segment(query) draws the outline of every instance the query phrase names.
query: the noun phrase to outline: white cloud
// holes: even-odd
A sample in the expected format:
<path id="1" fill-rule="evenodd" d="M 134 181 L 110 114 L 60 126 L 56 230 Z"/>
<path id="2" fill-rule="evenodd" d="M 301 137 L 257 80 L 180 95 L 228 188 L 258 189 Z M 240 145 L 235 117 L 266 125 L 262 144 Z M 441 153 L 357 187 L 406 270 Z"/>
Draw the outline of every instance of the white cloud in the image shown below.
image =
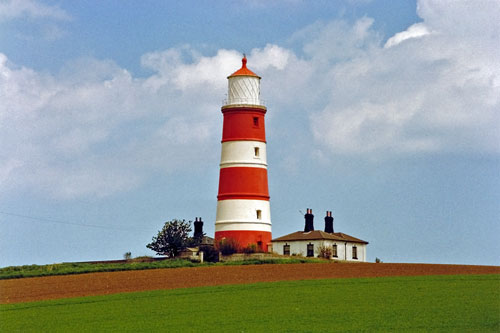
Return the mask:
<path id="1" fill-rule="evenodd" d="M 272 44 L 252 50 L 248 56 L 250 68 L 263 77 L 262 94 L 271 106 L 267 117 L 274 126 L 269 135 L 286 163 L 302 163 L 289 157 L 306 148 L 323 165 L 334 154 L 357 154 L 361 156 L 383 158 L 391 154 L 436 153 L 445 152 L 498 154 L 500 150 L 500 67 L 498 35 L 499 24 L 494 16 L 500 5 L 484 3 L 473 11 L 461 2 L 449 7 L 438 2 L 419 2 L 419 13 L 423 21 L 390 38 L 385 47 L 370 18 L 363 18 L 352 24 L 343 21 L 319 22 L 296 33 L 290 41 L 302 45 L 303 54 Z M 58 75 L 42 73 L 10 63 L 5 55 L 0 54 L 0 183 L 3 191 L 23 189 L 33 190 L 59 197 L 104 196 L 136 187 L 158 173 L 181 172 L 201 159 L 213 165 L 217 165 L 222 117 L 219 110 L 227 88 L 226 76 L 240 67 L 241 54 L 233 50 L 221 49 L 212 57 L 203 56 L 188 45 L 142 55 L 141 64 L 154 72 L 146 78 L 137 78 L 111 61 L 83 59 L 69 63 Z M 462 24 L 458 34 L 455 24 Z"/>
<path id="2" fill-rule="evenodd" d="M 57 75 L 45 74 L 11 64 L 5 55 L 0 54 L 0 183 L 3 190 L 33 190 L 62 198 L 74 198 L 82 196 L 105 196 L 137 187 L 154 174 L 180 171 L 202 159 L 217 165 L 222 119 L 220 106 L 228 85 L 225 77 L 241 65 L 241 55 L 235 51 L 221 50 L 213 57 L 202 57 L 189 47 L 145 54 L 141 62 L 155 73 L 145 78 L 135 78 L 126 70 L 109 61 L 82 59 L 70 63 Z M 262 50 L 254 50 L 251 54 L 259 54 L 262 68 L 274 68 L 282 66 L 279 49 L 270 46 Z"/>
<path id="3" fill-rule="evenodd" d="M 252 64 L 252 68 L 258 71 L 264 71 L 271 67 L 277 70 L 283 70 L 288 64 L 289 59 L 291 56 L 291 52 L 276 45 L 267 44 L 264 49 L 253 49 L 249 57 L 248 56 L 248 61 Z"/>
<path id="4" fill-rule="evenodd" d="M 61 20 L 70 20 L 71 16 L 64 10 L 56 6 L 46 5 L 34 0 L 0 0 L 0 21 L 24 17 L 28 17 L 38 19 L 42 18 L 46 19 Z"/>
<path id="5" fill-rule="evenodd" d="M 373 18 L 364 17 L 356 21 L 354 25 L 342 20 L 335 20 L 327 23 L 317 22 L 295 33 L 291 38 L 291 42 L 298 42 L 302 43 L 305 56 L 323 65 L 330 65 L 335 62 L 346 60 L 361 56 L 378 46 L 381 40 L 381 36 L 371 28 L 373 23 Z"/>
<path id="6" fill-rule="evenodd" d="M 184 47 L 176 49 L 170 49 L 165 51 L 148 53 L 141 57 L 141 63 L 145 67 L 158 72 L 149 78 L 145 84 L 155 90 L 167 85 L 171 88 L 182 90 L 180 91 L 192 89 L 201 85 L 215 85 L 219 90 L 227 84 L 225 77 L 220 73 L 229 73 L 240 64 L 241 54 L 235 51 L 220 49 L 215 57 L 202 57 L 189 47 Z"/>
<path id="7" fill-rule="evenodd" d="M 424 24 L 420 23 L 416 23 L 408 28 L 407 30 L 396 34 L 392 37 L 388 39 L 384 46 L 386 48 L 396 45 L 408 39 L 414 38 L 418 38 L 429 34 L 430 33 L 428 29 Z"/>
<path id="8" fill-rule="evenodd" d="M 322 111 L 311 115 L 312 129 L 317 142 L 333 153 L 376 154 L 380 156 L 396 153 L 437 152 L 500 153 L 500 52 L 498 10 L 499 2 L 481 2 L 482 6 L 474 6 L 461 2 L 421 1 L 419 5 L 419 13 L 424 21 L 390 38 L 384 47 L 376 46 L 363 53 L 347 50 L 353 56 L 348 59 L 341 59 L 328 68 L 328 73 L 323 76 L 330 80 L 328 97 L 329 101 L 322 106 Z M 337 33 L 357 41 L 356 36 L 341 26 Z M 345 42 L 353 48 L 360 48 L 353 42 Z M 328 54 L 327 43 L 321 53 Z M 368 38 L 375 40 L 368 31 Z"/>

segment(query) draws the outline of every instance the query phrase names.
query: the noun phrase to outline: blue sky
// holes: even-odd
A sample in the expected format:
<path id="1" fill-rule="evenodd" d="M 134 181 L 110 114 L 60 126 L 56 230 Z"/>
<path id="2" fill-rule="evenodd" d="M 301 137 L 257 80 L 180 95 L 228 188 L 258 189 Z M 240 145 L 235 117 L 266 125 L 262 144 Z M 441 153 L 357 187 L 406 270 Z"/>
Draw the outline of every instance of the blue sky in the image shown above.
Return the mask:
<path id="1" fill-rule="evenodd" d="M 128 250 L 134 255 L 154 255 L 145 246 L 168 219 L 202 217 L 209 236 L 214 230 L 222 122 L 220 107 L 227 90 L 226 76 L 239 68 L 242 53 L 248 54 L 248 67 L 262 77 L 262 95 L 268 108 L 266 119 L 273 237 L 277 237 L 304 228 L 300 211 L 313 208 L 316 229 L 323 229 L 325 210 L 333 210 L 335 230 L 369 241 L 368 259 L 395 262 L 455 263 L 500 265 L 500 169 L 500 4 L 496 1 L 255 1 L 72 1 L 0 0 L 0 254 L 0 266 L 120 258 Z"/>

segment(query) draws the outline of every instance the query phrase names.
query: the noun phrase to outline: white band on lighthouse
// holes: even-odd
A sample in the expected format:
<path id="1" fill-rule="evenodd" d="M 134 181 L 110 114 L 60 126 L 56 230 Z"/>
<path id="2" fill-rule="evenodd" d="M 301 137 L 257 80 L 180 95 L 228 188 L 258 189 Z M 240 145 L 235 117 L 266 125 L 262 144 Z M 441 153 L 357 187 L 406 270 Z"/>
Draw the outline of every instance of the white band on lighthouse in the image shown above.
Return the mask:
<path id="1" fill-rule="evenodd" d="M 220 167 L 223 168 L 241 166 L 249 166 L 263 168 L 267 168 L 266 145 L 264 142 L 256 141 L 228 141 L 222 143 L 222 147 Z"/>
<path id="2" fill-rule="evenodd" d="M 246 200 L 238 199 L 236 200 L 221 200 L 217 202 L 216 231 L 231 230 L 260 230 L 271 231 L 270 205 L 269 201 L 261 200 Z"/>

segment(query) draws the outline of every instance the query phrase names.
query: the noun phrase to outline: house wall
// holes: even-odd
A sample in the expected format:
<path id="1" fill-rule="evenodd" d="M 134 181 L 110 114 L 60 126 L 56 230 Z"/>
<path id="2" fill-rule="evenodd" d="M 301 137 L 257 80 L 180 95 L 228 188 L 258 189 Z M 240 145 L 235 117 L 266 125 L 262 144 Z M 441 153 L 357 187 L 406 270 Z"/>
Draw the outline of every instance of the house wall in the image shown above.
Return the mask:
<path id="1" fill-rule="evenodd" d="M 290 255 L 295 254 L 304 256 L 307 256 L 307 245 L 311 243 L 314 244 L 314 257 L 318 257 L 319 253 L 319 247 L 323 245 L 324 246 L 331 247 L 335 244 L 337 244 L 337 256 L 332 259 L 360 262 L 366 262 L 366 244 L 326 240 L 308 240 L 306 241 L 290 241 L 286 242 L 278 241 L 273 241 L 272 246 L 273 252 L 284 256 L 283 250 L 284 250 L 283 246 L 286 244 L 290 245 Z M 357 259 L 352 259 L 352 250 L 353 246 L 357 246 Z"/>

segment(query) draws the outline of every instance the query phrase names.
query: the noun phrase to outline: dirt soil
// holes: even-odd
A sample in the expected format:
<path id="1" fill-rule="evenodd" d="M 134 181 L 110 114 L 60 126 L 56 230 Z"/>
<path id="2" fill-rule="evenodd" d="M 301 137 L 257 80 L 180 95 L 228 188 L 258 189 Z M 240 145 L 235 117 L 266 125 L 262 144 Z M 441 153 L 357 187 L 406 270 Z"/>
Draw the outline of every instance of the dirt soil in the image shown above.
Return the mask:
<path id="1" fill-rule="evenodd" d="M 0 280 L 0 303 L 4 304 L 62 298 L 109 294 L 150 290 L 222 285 L 227 284 L 240 284 L 289 280 L 368 277 L 434 275 L 467 274 L 500 274 L 500 266 L 441 265 L 429 264 L 352 263 L 318 264 L 275 264 L 236 266 L 223 266 L 180 268 L 94 273 L 72 275 Z"/>

